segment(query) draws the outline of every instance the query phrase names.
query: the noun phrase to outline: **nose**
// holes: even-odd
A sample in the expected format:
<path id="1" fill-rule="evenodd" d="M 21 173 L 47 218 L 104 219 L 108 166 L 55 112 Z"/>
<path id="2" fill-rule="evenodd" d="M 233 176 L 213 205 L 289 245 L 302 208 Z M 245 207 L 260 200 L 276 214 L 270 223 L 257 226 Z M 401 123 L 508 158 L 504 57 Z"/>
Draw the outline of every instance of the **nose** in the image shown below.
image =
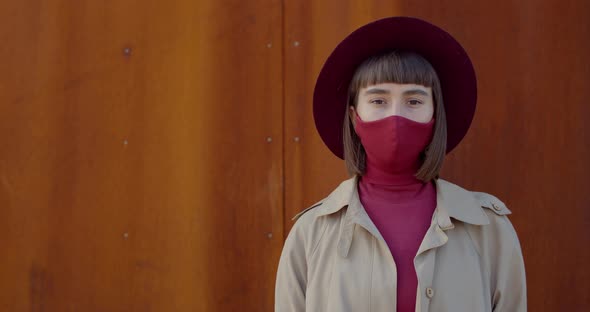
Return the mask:
<path id="1" fill-rule="evenodd" d="M 404 116 L 403 107 L 400 99 L 393 98 L 390 100 L 390 104 L 387 110 L 387 117 L 392 116 Z"/>

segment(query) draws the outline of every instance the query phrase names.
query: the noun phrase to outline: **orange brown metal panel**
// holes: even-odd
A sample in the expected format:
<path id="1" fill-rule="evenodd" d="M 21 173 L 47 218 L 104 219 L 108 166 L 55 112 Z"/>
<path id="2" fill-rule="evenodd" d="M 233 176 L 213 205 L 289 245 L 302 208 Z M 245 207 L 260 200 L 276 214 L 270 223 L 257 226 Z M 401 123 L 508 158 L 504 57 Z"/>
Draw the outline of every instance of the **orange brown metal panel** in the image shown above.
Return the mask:
<path id="1" fill-rule="evenodd" d="M 521 238 L 527 269 L 530 311 L 581 311 L 590 305 L 589 286 L 588 215 L 585 178 L 590 174 L 588 128 L 588 65 L 590 25 L 588 1 L 527 1 L 519 2 L 323 1 L 202 2 L 178 1 L 173 3 L 64 1 L 58 2 L 0 2 L 1 17 L 7 26 L 0 29 L 5 44 L 0 51 L 0 220 L 2 255 L 0 259 L 0 310 L 63 311 L 191 311 L 272 310 L 274 275 L 282 242 L 280 237 L 291 228 L 290 216 L 323 197 L 346 176 L 342 162 L 330 155 L 315 132 L 311 111 L 312 88 L 323 61 L 340 39 L 357 27 L 373 19 L 395 14 L 421 16 L 443 26 L 460 40 L 473 58 L 479 77 L 479 105 L 473 127 L 461 145 L 448 157 L 442 176 L 469 188 L 490 192 L 504 200 L 514 212 L 511 218 Z M 283 11 L 285 38 L 281 33 Z M 285 177 L 283 190 L 283 144 Z"/>
<path id="2" fill-rule="evenodd" d="M 272 311 L 275 266 L 282 246 L 282 117 L 281 5 L 279 1 L 230 1 L 122 2 L 63 1 L 59 3 L 14 2 L 1 4 L 4 26 L 0 34 L 6 44 L 0 53 L 3 75 L 0 85 L 0 234 L 2 246 L 0 261 L 0 311 Z"/>

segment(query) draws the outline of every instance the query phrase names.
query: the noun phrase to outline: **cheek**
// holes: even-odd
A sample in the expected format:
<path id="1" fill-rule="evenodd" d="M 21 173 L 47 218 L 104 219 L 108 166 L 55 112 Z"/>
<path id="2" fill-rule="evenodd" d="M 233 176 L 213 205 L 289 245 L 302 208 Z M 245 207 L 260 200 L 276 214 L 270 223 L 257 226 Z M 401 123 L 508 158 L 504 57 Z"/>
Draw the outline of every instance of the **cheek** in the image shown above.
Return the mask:
<path id="1" fill-rule="evenodd" d="M 435 107 L 431 106 L 426 117 L 427 117 L 427 121 L 430 121 L 434 116 L 434 108 Z"/>
<path id="2" fill-rule="evenodd" d="M 431 102 L 424 110 L 423 113 L 424 122 L 427 122 L 431 120 L 434 116 L 434 108 Z"/>
<path id="3" fill-rule="evenodd" d="M 434 109 L 432 105 L 427 105 L 421 109 L 413 111 L 412 115 L 412 119 L 417 122 L 426 123 L 430 121 L 434 116 Z"/>
<path id="4" fill-rule="evenodd" d="M 366 121 L 370 120 L 372 114 L 367 104 L 362 102 L 360 102 L 359 104 L 358 102 L 356 109 L 357 113 L 362 120 Z"/>

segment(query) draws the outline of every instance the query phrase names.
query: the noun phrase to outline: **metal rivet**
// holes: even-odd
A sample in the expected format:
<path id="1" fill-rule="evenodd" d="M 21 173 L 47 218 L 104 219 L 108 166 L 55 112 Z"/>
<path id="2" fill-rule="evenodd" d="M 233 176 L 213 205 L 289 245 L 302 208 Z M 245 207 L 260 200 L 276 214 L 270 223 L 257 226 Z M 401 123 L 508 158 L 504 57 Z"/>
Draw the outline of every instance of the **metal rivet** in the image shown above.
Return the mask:
<path id="1" fill-rule="evenodd" d="M 499 211 L 501 210 L 501 207 L 497 205 L 494 203 L 493 202 L 492 206 L 494 210 Z"/>
<path id="2" fill-rule="evenodd" d="M 294 137 L 294 141 L 297 142 L 301 141 L 300 140 L 300 137 Z"/>
<path id="3" fill-rule="evenodd" d="M 271 48 L 272 47 L 272 43 L 268 43 L 266 46 L 268 47 L 266 48 Z"/>
<path id="4" fill-rule="evenodd" d="M 300 45 L 301 44 L 297 41 L 296 41 L 292 44 L 296 47 Z"/>
<path id="5" fill-rule="evenodd" d="M 126 140 L 124 140 L 123 143 L 124 145 L 128 145 L 128 141 Z"/>
<path id="6" fill-rule="evenodd" d="M 269 239 L 273 237 L 273 234 L 272 233 L 268 233 L 267 236 Z"/>
<path id="7" fill-rule="evenodd" d="M 126 56 L 127 54 L 127 56 L 131 54 L 131 48 L 127 47 L 123 49 L 123 51 Z"/>
<path id="8" fill-rule="evenodd" d="M 123 236 L 126 240 L 128 237 L 128 233 L 124 233 Z"/>
<path id="9" fill-rule="evenodd" d="M 267 137 L 266 141 L 269 143 L 272 142 L 272 138 L 271 137 Z"/>

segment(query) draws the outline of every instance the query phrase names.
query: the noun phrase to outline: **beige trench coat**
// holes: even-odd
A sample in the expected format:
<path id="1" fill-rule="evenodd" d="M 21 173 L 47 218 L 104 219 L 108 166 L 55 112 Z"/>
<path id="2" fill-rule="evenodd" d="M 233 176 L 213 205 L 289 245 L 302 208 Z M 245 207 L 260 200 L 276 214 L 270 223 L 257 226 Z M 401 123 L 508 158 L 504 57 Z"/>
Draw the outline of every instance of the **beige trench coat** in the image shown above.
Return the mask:
<path id="1" fill-rule="evenodd" d="M 396 265 L 386 243 L 362 206 L 357 191 L 358 176 L 345 181 L 326 198 L 295 216 L 296 221 L 285 242 L 278 268 L 275 293 L 275 311 L 340 312 L 394 312 L 396 305 Z M 418 280 L 416 303 L 416 312 L 482 312 L 501 311 L 505 312 L 526 311 L 526 289 L 525 270 L 521 248 L 516 232 L 507 216 L 511 212 L 498 198 L 486 193 L 472 192 L 439 178 L 436 182 L 437 196 L 437 206 L 433 214 L 432 221 L 414 259 L 414 264 Z"/>

